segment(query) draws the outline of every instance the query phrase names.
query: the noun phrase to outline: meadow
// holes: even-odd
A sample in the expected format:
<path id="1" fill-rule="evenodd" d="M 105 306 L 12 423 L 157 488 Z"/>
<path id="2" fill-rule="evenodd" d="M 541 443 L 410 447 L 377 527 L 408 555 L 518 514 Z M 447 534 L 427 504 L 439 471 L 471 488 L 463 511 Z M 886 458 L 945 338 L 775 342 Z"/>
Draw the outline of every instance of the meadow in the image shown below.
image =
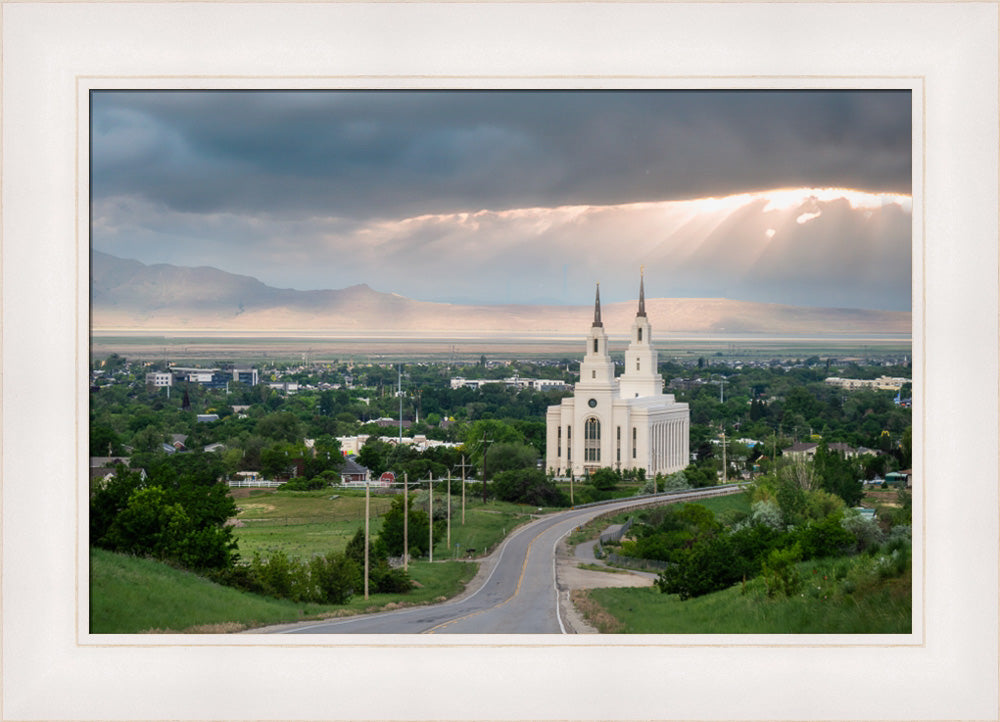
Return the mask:
<path id="1" fill-rule="evenodd" d="M 236 499 L 239 510 L 237 518 L 243 525 L 233 529 L 240 556 L 249 560 L 256 551 L 265 557 L 274 552 L 283 552 L 292 557 L 306 558 L 331 551 L 343 551 L 352 537 L 364 524 L 364 493 L 360 491 L 343 491 L 332 489 L 311 492 L 254 490 L 248 497 Z M 538 509 L 533 507 L 467 496 L 463 523 L 461 497 L 453 487 L 451 506 L 450 541 L 447 520 L 435 532 L 434 547 L 435 559 L 478 557 L 489 553 L 516 527 L 531 520 Z M 372 495 L 370 501 L 371 514 L 370 533 L 375 537 L 381 528 L 381 517 L 392 505 L 392 496 Z M 427 511 L 427 491 L 412 491 L 411 504 Z M 445 509 L 445 496 L 436 490 L 434 502 L 436 519 Z"/>
<path id="2" fill-rule="evenodd" d="M 95 634 L 165 633 L 230 633 L 269 625 L 344 616 L 424 603 L 454 596 L 461 592 L 477 571 L 477 565 L 469 562 L 414 562 L 410 564 L 410 576 L 420 585 L 406 594 L 371 594 L 367 600 L 358 593 L 345 605 L 323 605 L 274 599 L 241 591 L 214 583 L 198 575 L 155 561 L 92 548 L 90 583 L 90 633 Z"/>
<path id="3" fill-rule="evenodd" d="M 656 587 L 582 590 L 574 593 L 574 600 L 592 623 L 605 633 L 706 634 L 906 634 L 911 632 L 911 581 L 909 568 L 894 568 L 895 560 L 887 563 L 877 556 L 861 555 L 808 561 L 796 565 L 804 584 L 798 594 L 769 596 L 762 579 L 757 578 L 721 591 L 682 601 L 675 595 L 662 594 Z"/>

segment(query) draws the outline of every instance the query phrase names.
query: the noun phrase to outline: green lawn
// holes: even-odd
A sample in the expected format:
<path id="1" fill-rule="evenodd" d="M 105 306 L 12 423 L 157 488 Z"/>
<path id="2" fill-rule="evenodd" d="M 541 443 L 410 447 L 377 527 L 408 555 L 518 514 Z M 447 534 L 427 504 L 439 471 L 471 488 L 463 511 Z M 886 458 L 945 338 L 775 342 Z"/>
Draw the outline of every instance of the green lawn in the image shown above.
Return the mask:
<path id="1" fill-rule="evenodd" d="M 681 602 L 677 595 L 662 594 L 657 588 L 611 588 L 590 590 L 585 595 L 619 623 L 614 631 L 626 633 L 715 634 L 786 634 L 901 634 L 911 632 L 911 585 L 909 568 L 902 575 L 881 577 L 875 568 L 878 560 L 867 556 L 805 561 L 797 566 L 804 583 L 797 595 L 768 597 L 762 581 L 758 579 L 717 592 Z M 596 620 L 598 616 L 592 609 L 587 615 Z"/>
<path id="2" fill-rule="evenodd" d="M 232 632 L 265 625 L 374 611 L 393 605 L 419 604 L 458 594 L 475 574 L 478 565 L 464 562 L 416 563 L 410 565 L 411 576 L 420 586 L 407 594 L 374 594 L 366 601 L 360 593 L 345 605 L 301 604 L 259 596 L 216 584 L 192 573 L 179 570 L 159 562 L 96 549 L 91 549 L 90 617 L 91 633 L 192 632 Z"/>
<path id="3" fill-rule="evenodd" d="M 237 499 L 238 518 L 244 526 L 233 529 L 240 556 L 249 560 L 256 551 L 266 558 L 272 552 L 282 551 L 292 557 L 306 558 L 332 551 L 343 551 L 347 544 L 364 522 L 364 492 L 329 490 L 302 492 L 267 491 L 254 494 L 248 498 Z M 465 519 L 462 524 L 461 497 L 456 495 L 452 501 L 451 536 L 449 547 L 446 529 L 435 535 L 435 559 L 466 558 L 471 548 L 477 557 L 490 553 L 515 527 L 530 521 L 537 507 L 494 501 L 482 502 L 481 498 L 467 497 Z M 376 535 L 381 527 L 381 516 L 391 507 L 392 497 L 372 495 L 371 500 L 371 534 Z M 435 493 L 435 515 L 444 509 L 444 495 Z M 415 505 L 418 495 L 414 491 L 411 497 Z"/>

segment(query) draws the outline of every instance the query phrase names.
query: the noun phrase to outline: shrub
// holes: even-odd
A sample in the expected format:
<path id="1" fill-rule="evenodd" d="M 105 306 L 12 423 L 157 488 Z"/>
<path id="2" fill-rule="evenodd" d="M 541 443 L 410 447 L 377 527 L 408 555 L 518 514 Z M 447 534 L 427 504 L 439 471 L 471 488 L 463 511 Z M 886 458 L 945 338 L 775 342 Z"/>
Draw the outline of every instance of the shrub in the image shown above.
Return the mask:
<path id="1" fill-rule="evenodd" d="M 362 585 L 362 574 L 356 563 L 344 553 L 331 552 L 326 555 L 314 557 L 309 563 L 311 587 L 314 593 L 314 600 L 321 603 L 338 604 L 347 603 L 356 589 Z"/>
<path id="2" fill-rule="evenodd" d="M 800 528 L 796 535 L 802 550 L 803 559 L 807 559 L 840 555 L 848 551 L 854 546 L 855 538 L 842 524 L 842 514 L 838 512 L 829 515 L 821 520 L 811 522 Z"/>
<path id="3" fill-rule="evenodd" d="M 561 506 L 566 505 L 566 499 L 555 483 L 550 479 L 540 469 L 517 469 L 498 473 L 493 482 L 493 490 L 495 495 L 499 500 L 536 506 Z"/>
<path id="4" fill-rule="evenodd" d="M 798 544 L 784 549 L 775 549 L 770 552 L 762 567 L 763 577 L 768 596 L 774 596 L 779 593 L 789 596 L 793 595 L 801 588 L 802 582 L 796 565 L 802 558 L 802 551 Z"/>
<path id="5" fill-rule="evenodd" d="M 885 537 L 877 522 L 872 518 L 866 518 L 853 509 L 843 517 L 841 524 L 855 538 L 855 550 L 860 552 L 872 549 L 884 541 Z"/>
<path id="6" fill-rule="evenodd" d="M 783 516 L 778 504 L 773 501 L 767 500 L 753 502 L 751 506 L 750 521 L 751 525 L 759 525 L 778 530 L 784 528 L 784 523 Z"/>
<path id="7" fill-rule="evenodd" d="M 741 579 L 742 574 L 733 551 L 731 540 L 725 534 L 701 540 L 683 553 L 679 561 L 667 567 L 658 577 L 656 583 L 662 593 L 676 593 L 683 600 L 727 588 Z"/>

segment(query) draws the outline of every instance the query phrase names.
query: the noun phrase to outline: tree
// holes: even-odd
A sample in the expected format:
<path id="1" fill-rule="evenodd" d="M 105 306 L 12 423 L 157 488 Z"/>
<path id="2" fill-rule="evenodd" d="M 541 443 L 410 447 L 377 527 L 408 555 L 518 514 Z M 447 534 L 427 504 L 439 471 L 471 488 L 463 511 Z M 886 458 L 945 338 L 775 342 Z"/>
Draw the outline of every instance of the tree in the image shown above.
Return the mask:
<path id="1" fill-rule="evenodd" d="M 402 496 L 394 499 L 391 508 L 383 517 L 382 528 L 377 538 L 389 556 L 402 556 L 404 549 L 404 513 Z M 409 540 L 409 554 L 416 556 L 422 556 L 427 552 L 429 541 L 429 516 L 425 511 L 414 509 L 411 503 L 408 513 L 407 535 Z"/>
<path id="2" fill-rule="evenodd" d="M 263 417 L 257 422 L 254 431 L 259 436 L 276 441 L 283 441 L 293 443 L 301 441 L 302 437 L 301 423 L 296 415 L 288 410 L 269 414 Z"/>
<path id="3" fill-rule="evenodd" d="M 121 439 L 117 432 L 109 425 L 101 423 L 92 423 L 90 430 L 90 456 L 101 457 L 122 455 L 123 449 Z"/>
<path id="4" fill-rule="evenodd" d="M 597 491 L 611 491 L 616 488 L 621 479 L 620 474 L 610 467 L 603 467 L 590 474 L 589 482 Z"/>
<path id="5" fill-rule="evenodd" d="M 821 442 L 814 456 L 813 465 L 819 481 L 820 488 L 840 496 L 849 507 L 854 507 L 860 502 L 864 495 L 862 482 L 859 478 L 861 474 L 858 464 L 838 453 L 829 451 L 825 442 Z"/>
<path id="6" fill-rule="evenodd" d="M 486 461 L 486 478 L 494 478 L 498 473 L 511 470 L 535 468 L 538 458 L 538 454 L 534 447 L 521 443 L 496 443 L 490 447 Z"/>
<path id="7" fill-rule="evenodd" d="M 566 504 L 564 494 L 559 490 L 554 481 L 548 478 L 541 470 L 533 468 L 503 471 L 497 474 L 493 482 L 493 491 L 497 499 L 510 502 L 528 504 L 535 506 L 562 506 Z"/>
<path id="8" fill-rule="evenodd" d="M 377 477 L 389 468 L 388 463 L 389 456 L 393 449 L 392 445 L 379 439 L 374 437 L 370 437 L 361 449 L 357 456 L 357 463 L 369 469 L 372 475 Z"/>

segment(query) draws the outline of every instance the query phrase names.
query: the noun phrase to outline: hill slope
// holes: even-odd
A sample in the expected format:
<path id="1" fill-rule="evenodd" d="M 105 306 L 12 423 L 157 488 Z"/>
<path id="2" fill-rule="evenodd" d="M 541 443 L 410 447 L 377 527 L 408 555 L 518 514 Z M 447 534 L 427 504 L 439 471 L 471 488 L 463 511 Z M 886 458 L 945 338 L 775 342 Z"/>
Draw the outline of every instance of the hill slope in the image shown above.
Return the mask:
<path id="1" fill-rule="evenodd" d="M 230 333 L 269 331 L 277 335 L 299 332 L 388 332 L 569 333 L 589 327 L 592 306 L 538 306 L 520 305 L 480 306 L 422 302 L 374 290 L 363 284 L 339 290 L 302 291 L 269 287 L 253 277 L 232 274 L 210 267 L 181 267 L 164 264 L 148 265 L 95 251 L 92 255 L 91 282 L 92 325 L 97 334 L 126 330 L 165 333 L 219 332 Z M 811 308 L 720 299 L 646 299 L 648 319 L 657 333 L 743 333 L 804 334 L 819 333 L 910 334 L 911 313 L 852 309 Z M 626 333 L 635 314 L 635 301 L 603 305 L 603 318 L 611 333 Z"/>

